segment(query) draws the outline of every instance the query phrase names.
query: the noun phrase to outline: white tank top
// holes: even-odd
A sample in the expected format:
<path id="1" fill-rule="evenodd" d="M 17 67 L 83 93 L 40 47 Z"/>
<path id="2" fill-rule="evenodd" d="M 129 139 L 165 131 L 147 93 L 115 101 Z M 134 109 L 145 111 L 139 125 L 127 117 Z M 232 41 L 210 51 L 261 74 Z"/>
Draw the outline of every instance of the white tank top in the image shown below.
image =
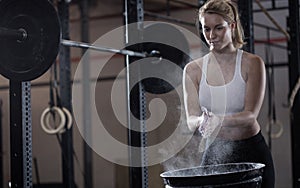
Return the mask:
<path id="1" fill-rule="evenodd" d="M 201 106 L 206 108 L 207 110 L 219 115 L 225 115 L 240 112 L 244 109 L 244 100 L 245 96 L 246 84 L 241 74 L 241 62 L 243 51 L 238 49 L 236 59 L 235 72 L 232 80 L 228 83 L 224 85 L 220 86 L 212 86 L 207 83 L 206 75 L 207 73 L 207 66 L 210 55 L 210 53 L 204 56 L 203 62 L 202 75 L 199 87 L 199 101 Z"/>

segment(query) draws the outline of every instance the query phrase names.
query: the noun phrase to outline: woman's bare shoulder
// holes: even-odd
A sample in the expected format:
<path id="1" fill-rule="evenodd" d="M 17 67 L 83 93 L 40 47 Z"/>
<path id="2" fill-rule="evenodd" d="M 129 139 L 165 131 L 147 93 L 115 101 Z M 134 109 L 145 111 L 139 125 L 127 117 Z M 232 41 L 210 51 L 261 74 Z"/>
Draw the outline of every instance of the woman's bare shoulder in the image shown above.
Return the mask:
<path id="1" fill-rule="evenodd" d="M 259 56 L 255 54 L 247 52 L 244 52 L 242 60 L 243 64 L 248 71 L 247 72 L 252 70 L 263 69 L 264 67 L 264 63 L 263 59 Z"/>
<path id="2" fill-rule="evenodd" d="M 194 82 L 199 82 L 201 79 L 202 75 L 202 71 L 203 57 L 201 58 L 199 58 L 189 62 L 185 67 L 184 70 L 185 74 L 189 76 L 193 81 L 194 79 Z"/>
<path id="3" fill-rule="evenodd" d="M 196 71 L 199 72 L 197 71 L 201 71 L 203 62 L 203 57 L 193 60 L 188 63 L 187 64 L 185 67 L 186 71 L 189 73 Z"/>
<path id="4" fill-rule="evenodd" d="M 243 55 L 243 59 L 244 59 L 246 63 L 264 63 L 261 57 L 255 54 L 247 52 L 244 52 Z"/>

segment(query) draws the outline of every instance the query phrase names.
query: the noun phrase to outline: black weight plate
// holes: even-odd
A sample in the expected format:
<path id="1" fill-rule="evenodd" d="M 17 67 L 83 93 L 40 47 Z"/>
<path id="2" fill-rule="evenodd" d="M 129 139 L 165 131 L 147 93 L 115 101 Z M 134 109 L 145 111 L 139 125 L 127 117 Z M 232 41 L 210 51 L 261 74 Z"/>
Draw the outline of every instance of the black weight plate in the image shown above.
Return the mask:
<path id="1" fill-rule="evenodd" d="M 143 50 L 149 53 L 153 50 L 159 51 L 162 58 L 163 59 L 157 62 L 155 61 L 150 64 L 151 68 L 148 67 L 145 71 L 154 71 L 156 75 L 163 75 L 164 79 L 156 77 L 147 78 L 142 81 L 146 91 L 150 93 L 156 94 L 160 94 L 167 93 L 173 90 L 174 88 L 182 83 L 182 71 L 178 72 L 178 66 L 182 70 L 189 60 L 189 45 L 183 33 L 179 29 L 172 25 L 167 23 L 160 23 L 154 23 L 149 25 L 144 28 L 143 36 L 144 40 L 143 45 Z M 174 64 L 174 66 L 171 66 L 166 62 L 170 62 Z"/>
<path id="2" fill-rule="evenodd" d="M 59 49 L 61 35 L 59 19 L 55 7 L 47 0 L 0 0 L 0 27 L 18 30 L 20 29 L 25 30 L 28 36 L 22 42 L 11 38 L 0 37 L 0 73 L 5 77 L 12 80 L 21 81 L 29 81 L 37 78 L 46 72 L 56 59 Z"/>

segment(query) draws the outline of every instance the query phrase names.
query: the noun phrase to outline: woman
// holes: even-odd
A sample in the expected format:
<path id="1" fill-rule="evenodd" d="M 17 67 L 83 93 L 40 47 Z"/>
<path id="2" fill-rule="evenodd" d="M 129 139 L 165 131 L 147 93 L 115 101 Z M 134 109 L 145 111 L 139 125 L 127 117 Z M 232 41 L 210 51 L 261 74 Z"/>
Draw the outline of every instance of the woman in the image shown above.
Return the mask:
<path id="1" fill-rule="evenodd" d="M 270 188 L 274 187 L 274 168 L 271 154 L 261 133 L 259 124 L 257 118 L 263 101 L 265 89 L 265 69 L 263 60 L 256 55 L 241 50 L 240 48 L 244 45 L 243 38 L 243 32 L 237 10 L 236 5 L 228 0 L 209 0 L 199 9 L 199 20 L 202 26 L 202 31 L 206 41 L 210 47 L 210 52 L 202 58 L 190 62 L 184 69 L 184 97 L 188 126 L 191 131 L 199 131 L 203 137 L 211 138 L 215 138 L 204 153 L 202 160 L 202 165 L 239 162 L 254 162 L 266 164 L 263 175 L 262 187 Z"/>

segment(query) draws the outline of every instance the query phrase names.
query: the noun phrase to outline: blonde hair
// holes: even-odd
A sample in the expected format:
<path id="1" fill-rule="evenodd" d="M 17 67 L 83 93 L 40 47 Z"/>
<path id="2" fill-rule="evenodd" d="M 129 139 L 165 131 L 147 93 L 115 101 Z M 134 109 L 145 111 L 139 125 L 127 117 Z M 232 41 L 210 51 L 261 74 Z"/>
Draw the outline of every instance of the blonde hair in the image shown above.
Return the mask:
<path id="1" fill-rule="evenodd" d="M 204 13 L 214 14 L 212 13 L 217 14 L 223 17 L 226 22 L 231 23 L 235 22 L 236 23 L 236 27 L 233 34 L 232 33 L 232 38 L 233 44 L 235 48 L 242 48 L 245 43 L 244 40 L 244 33 L 240 20 L 237 7 L 235 3 L 234 3 L 230 0 L 208 0 L 199 10 L 199 18 L 203 17 Z"/>

